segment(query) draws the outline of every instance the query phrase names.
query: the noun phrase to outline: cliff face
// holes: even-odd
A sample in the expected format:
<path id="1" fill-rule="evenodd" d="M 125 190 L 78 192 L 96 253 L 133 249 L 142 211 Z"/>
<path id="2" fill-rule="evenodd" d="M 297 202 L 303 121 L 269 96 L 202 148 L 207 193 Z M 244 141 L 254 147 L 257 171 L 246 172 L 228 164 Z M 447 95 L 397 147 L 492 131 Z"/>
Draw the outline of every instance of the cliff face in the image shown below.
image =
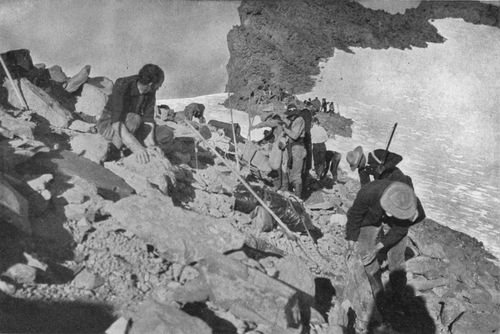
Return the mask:
<path id="1" fill-rule="evenodd" d="M 229 78 L 226 89 L 235 94 L 231 101 L 233 106 L 244 108 L 251 93 L 265 83 L 276 96 L 281 88 L 293 94 L 304 93 L 310 90 L 315 82 L 310 77 L 319 73 L 318 63 L 323 59 L 333 56 L 335 48 L 351 53 L 350 47 L 371 48 L 375 49 L 425 47 L 430 43 L 443 43 L 445 40 L 428 20 L 444 18 L 461 18 L 468 22 L 500 27 L 500 8 L 495 6 L 478 2 L 454 1 L 424 1 L 416 8 L 407 10 L 404 14 L 390 14 L 384 11 L 368 9 L 355 2 L 344 0 L 333 1 L 329 0 L 255 1 L 243 0 L 239 10 L 241 25 L 233 28 L 228 35 L 228 42 L 230 57 L 227 67 Z"/>

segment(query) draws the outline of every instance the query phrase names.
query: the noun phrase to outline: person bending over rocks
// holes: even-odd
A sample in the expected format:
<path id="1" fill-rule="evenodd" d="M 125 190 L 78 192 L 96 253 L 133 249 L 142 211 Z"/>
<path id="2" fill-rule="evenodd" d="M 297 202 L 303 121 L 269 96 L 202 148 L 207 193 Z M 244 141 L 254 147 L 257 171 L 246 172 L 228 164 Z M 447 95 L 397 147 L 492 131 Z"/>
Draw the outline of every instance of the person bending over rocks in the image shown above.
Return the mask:
<path id="1" fill-rule="evenodd" d="M 374 297 L 383 289 L 380 268 L 380 255 L 386 254 L 390 272 L 405 270 L 405 251 L 407 244 L 407 237 L 408 229 L 425 218 L 425 213 L 412 188 L 405 183 L 387 180 L 375 180 L 362 187 L 347 214 L 346 236 L 351 251 L 356 243 L 358 253 L 364 266 Z"/>
<path id="2" fill-rule="evenodd" d="M 121 149 L 124 145 L 131 150 L 136 156 L 138 162 L 143 163 L 149 162 L 149 157 L 146 147 L 155 146 L 154 132 L 155 128 L 154 116 L 156 101 L 156 91 L 162 84 L 164 80 L 164 73 L 159 66 L 152 64 L 146 64 L 141 69 L 138 74 L 117 79 L 110 97 L 103 113 L 97 124 L 98 131 L 103 137 L 111 142 L 116 148 Z"/>

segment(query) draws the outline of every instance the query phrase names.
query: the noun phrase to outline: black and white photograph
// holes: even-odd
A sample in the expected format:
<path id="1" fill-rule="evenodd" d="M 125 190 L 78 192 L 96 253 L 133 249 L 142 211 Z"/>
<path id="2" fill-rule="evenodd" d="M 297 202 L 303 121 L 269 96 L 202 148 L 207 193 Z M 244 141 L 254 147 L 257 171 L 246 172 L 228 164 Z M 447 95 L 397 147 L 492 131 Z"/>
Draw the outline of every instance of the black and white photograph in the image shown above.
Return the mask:
<path id="1" fill-rule="evenodd" d="M 141 0 L 0 0 L 0 333 L 127 334 L 500 334 L 500 0 Z"/>

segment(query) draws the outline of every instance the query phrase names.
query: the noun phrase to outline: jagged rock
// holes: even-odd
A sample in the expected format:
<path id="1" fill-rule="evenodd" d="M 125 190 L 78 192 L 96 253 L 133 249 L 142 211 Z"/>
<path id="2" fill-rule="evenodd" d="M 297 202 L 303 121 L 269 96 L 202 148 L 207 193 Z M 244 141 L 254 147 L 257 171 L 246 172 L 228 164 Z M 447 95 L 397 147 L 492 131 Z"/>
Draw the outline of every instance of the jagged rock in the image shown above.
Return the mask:
<path id="1" fill-rule="evenodd" d="M 418 256 L 410 259 L 406 261 L 406 267 L 407 271 L 414 273 L 412 274 L 417 274 L 424 275 L 428 278 L 426 274 L 433 271 L 437 270 L 440 274 L 440 276 L 447 276 L 447 272 L 446 270 L 448 266 L 447 264 L 438 259 L 434 259 L 429 257 L 422 256 Z"/>
<path id="2" fill-rule="evenodd" d="M 96 288 L 104 284 L 104 280 L 98 275 L 94 274 L 90 272 L 86 269 L 84 269 L 74 278 L 73 282 L 76 287 L 88 290 L 91 290 Z"/>
<path id="3" fill-rule="evenodd" d="M 0 174 L 0 218 L 6 219 L 6 221 L 12 224 L 21 230 L 27 233 L 32 233 L 32 228 L 29 219 L 29 203 L 9 182 L 5 177 Z"/>
<path id="4" fill-rule="evenodd" d="M 56 82 L 62 83 L 66 82 L 69 78 L 63 71 L 60 65 L 54 65 L 48 69 L 51 80 L 55 81 Z"/>
<path id="5" fill-rule="evenodd" d="M 19 284 L 34 284 L 36 277 L 36 270 L 35 268 L 25 264 L 18 263 L 8 268 L 4 275 L 10 278 L 15 282 Z"/>
<path id="6" fill-rule="evenodd" d="M 121 317 L 113 323 L 106 331 L 105 334 L 127 334 L 129 333 L 130 325 L 130 319 L 127 319 L 123 317 Z"/>
<path id="7" fill-rule="evenodd" d="M 412 286 L 415 290 L 422 291 L 431 290 L 436 287 L 443 286 L 447 285 L 449 281 L 448 278 L 440 278 L 429 280 L 423 277 L 419 276 L 418 276 L 413 278 L 413 279 L 408 281 L 408 285 Z"/>
<path id="8" fill-rule="evenodd" d="M 306 207 L 312 210 L 326 210 L 330 209 L 334 207 L 334 203 L 333 200 L 328 199 L 321 190 L 320 190 L 313 192 L 309 198 L 304 203 Z"/>
<path id="9" fill-rule="evenodd" d="M 41 89 L 33 84 L 27 78 L 23 78 L 14 81 L 20 91 L 30 109 L 44 118 L 53 126 L 63 128 L 67 127 L 72 117 L 71 113 L 60 105 L 59 102 L 54 99 Z M 25 107 L 18 99 L 8 79 L 3 85 L 9 90 L 9 95 L 8 102 L 17 108 L 22 109 Z"/>
<path id="10" fill-rule="evenodd" d="M 367 323 L 370 317 L 373 306 L 373 297 L 371 288 L 362 262 L 356 254 L 347 255 L 346 263 L 347 269 L 347 274 L 345 286 L 343 293 L 342 300 L 347 301 L 350 307 L 355 312 L 357 319 L 365 323 Z"/>
<path id="11" fill-rule="evenodd" d="M 140 307 L 140 311 L 134 316 L 134 320 L 129 334 L 142 334 L 146 333 L 155 334 L 211 334 L 212 332 L 211 328 L 204 322 L 200 319 L 193 317 L 171 305 L 162 304 L 152 301 L 146 301 Z"/>
<path id="12" fill-rule="evenodd" d="M 55 174 L 71 178 L 77 176 L 83 179 L 97 187 L 99 195 L 106 199 L 115 200 L 128 196 L 134 192 L 134 191 L 124 180 L 102 166 L 87 159 L 79 156 L 72 152 L 63 150 L 64 151 L 56 151 L 45 153 L 38 153 L 26 162 L 18 166 L 17 170 L 24 174 L 47 173 Z"/>
<path id="13" fill-rule="evenodd" d="M 90 78 L 87 80 L 87 84 L 92 85 L 98 88 L 108 96 L 112 95 L 112 90 L 114 85 L 112 80 L 106 77 L 101 76 L 99 77 Z"/>
<path id="14" fill-rule="evenodd" d="M 6 173 L 2 174 L 15 189 L 20 194 L 28 201 L 29 205 L 29 216 L 34 217 L 44 213 L 48 206 L 48 200 L 52 197 L 49 191 L 42 188 L 44 180 L 48 180 L 50 174 L 48 174 L 40 180 L 43 183 L 38 185 L 36 181 L 34 186 L 36 190 L 27 183 L 14 177 Z"/>
<path id="15" fill-rule="evenodd" d="M 31 255 L 25 252 L 23 254 L 27 262 L 27 265 L 31 267 L 39 269 L 43 271 L 46 271 L 48 267 L 49 266 L 45 263 L 37 259 Z"/>
<path id="16" fill-rule="evenodd" d="M 342 214 L 332 214 L 330 217 L 330 224 L 337 226 L 345 226 L 347 222 L 347 216 Z"/>
<path id="17" fill-rule="evenodd" d="M 58 198 L 64 199 L 66 203 L 64 204 L 81 204 L 86 201 L 90 199 L 98 199 L 99 196 L 97 187 L 93 184 L 77 176 L 68 179 L 67 184 L 72 186 L 65 189 L 60 193 L 58 194 Z"/>
<path id="18" fill-rule="evenodd" d="M 75 112 L 80 113 L 98 118 L 100 117 L 106 105 L 108 99 L 108 95 L 101 89 L 90 83 L 83 84 L 81 95 L 77 99 L 75 106 Z"/>
<path id="19" fill-rule="evenodd" d="M 474 334 L 495 333 L 499 331 L 500 327 L 500 315 L 498 312 L 494 313 L 488 312 L 478 312 L 471 310 L 466 312 L 452 324 L 451 329 L 452 334 Z"/>
<path id="20" fill-rule="evenodd" d="M 4 111 L 0 109 L 0 126 L 10 131 L 12 134 L 22 138 L 30 139 L 34 139 L 33 131 L 35 127 L 35 124 L 18 118 L 13 117 Z"/>
<path id="21" fill-rule="evenodd" d="M 238 184 L 239 180 L 232 172 L 226 169 L 223 169 L 219 166 L 210 166 L 205 169 L 200 169 L 193 173 L 193 177 L 196 181 L 193 186 L 211 193 L 232 193 L 235 188 Z"/>
<path id="22" fill-rule="evenodd" d="M 64 87 L 67 92 L 72 93 L 76 91 L 83 84 L 87 81 L 91 69 L 91 65 L 85 65 L 79 72 L 72 77 L 68 79 Z"/>
<path id="23" fill-rule="evenodd" d="M 94 162 L 99 164 L 104 162 L 108 155 L 109 147 L 110 143 L 100 135 L 98 134 L 83 133 L 74 137 L 70 140 L 71 150 L 76 154 L 84 157 Z"/>
<path id="24" fill-rule="evenodd" d="M 89 132 L 93 129 L 95 125 L 91 123 L 89 123 L 79 120 L 74 120 L 69 127 L 69 129 L 80 132 L 84 132 L 85 133 Z"/>
<path id="25" fill-rule="evenodd" d="M 126 229 L 132 232 L 147 242 L 155 246 L 162 255 L 173 261 L 184 263 L 195 261 L 211 253 L 222 253 L 227 251 L 242 248 L 245 237 L 233 227 L 228 220 L 211 218 L 175 207 L 169 197 L 158 195 L 150 197 L 144 197 L 136 195 L 119 201 L 108 208 L 109 213 Z"/>
<path id="26" fill-rule="evenodd" d="M 27 181 L 27 183 L 31 188 L 39 193 L 46 201 L 50 200 L 52 196 L 50 192 L 46 189 L 47 184 L 54 179 L 52 174 L 43 174 L 36 178 L 31 180 Z"/>
<path id="27" fill-rule="evenodd" d="M 8 295 L 13 295 L 16 291 L 16 287 L 11 283 L 4 280 L 0 278 L 0 291 Z M 0 298 L 4 297 L 3 296 L 2 297 L 0 292 Z"/>
<path id="28" fill-rule="evenodd" d="M 192 284 L 203 287 L 199 280 L 203 280 L 210 289 L 209 299 L 219 307 L 233 314 L 240 319 L 269 326 L 272 333 L 294 333 L 294 329 L 300 327 L 301 321 L 299 303 L 299 291 L 283 283 L 268 276 L 264 273 L 256 269 L 248 267 L 238 261 L 225 257 L 220 256 L 216 257 L 208 257 L 200 261 L 198 265 L 202 277 L 186 283 L 188 287 Z"/>
<path id="29" fill-rule="evenodd" d="M 310 271 L 308 267 L 300 258 L 293 256 L 287 256 L 276 261 L 276 267 L 278 271 L 278 279 L 311 296 L 315 296 L 315 285 L 314 278 Z"/>
<path id="30" fill-rule="evenodd" d="M 206 214 L 210 216 L 220 218 L 224 217 L 228 217 L 233 211 L 235 199 L 229 196 L 221 194 L 211 194 L 201 190 L 195 188 L 195 196 L 193 200 L 188 203 L 188 207 L 193 210 L 201 214 Z"/>
<path id="31" fill-rule="evenodd" d="M 119 176 L 125 180 L 127 184 L 131 186 L 137 194 L 143 194 L 156 190 L 152 183 L 148 180 L 146 176 L 137 173 L 132 171 L 119 162 L 115 161 L 109 161 L 104 163 L 104 167 L 108 169 L 115 174 Z"/>

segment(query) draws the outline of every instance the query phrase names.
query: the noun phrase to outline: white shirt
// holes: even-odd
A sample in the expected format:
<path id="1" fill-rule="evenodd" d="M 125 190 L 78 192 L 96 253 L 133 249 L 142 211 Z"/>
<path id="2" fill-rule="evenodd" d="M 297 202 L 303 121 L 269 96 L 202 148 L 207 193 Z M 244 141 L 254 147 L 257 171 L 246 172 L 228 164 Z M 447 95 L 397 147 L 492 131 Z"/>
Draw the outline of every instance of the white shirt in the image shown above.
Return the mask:
<path id="1" fill-rule="evenodd" d="M 328 139 L 328 135 L 326 131 L 322 126 L 315 124 L 314 123 L 311 129 L 311 140 L 312 144 L 325 143 Z"/>

